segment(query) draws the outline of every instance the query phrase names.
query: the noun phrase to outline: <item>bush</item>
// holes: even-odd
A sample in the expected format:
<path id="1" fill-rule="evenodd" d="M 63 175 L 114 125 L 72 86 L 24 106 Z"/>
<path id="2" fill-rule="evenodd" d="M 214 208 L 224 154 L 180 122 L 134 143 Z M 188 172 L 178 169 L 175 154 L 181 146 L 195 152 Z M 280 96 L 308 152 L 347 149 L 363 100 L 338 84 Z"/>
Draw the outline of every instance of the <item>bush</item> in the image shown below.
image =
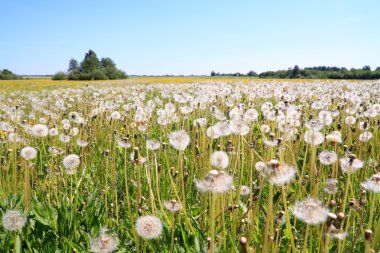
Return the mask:
<path id="1" fill-rule="evenodd" d="M 14 80 L 21 79 L 23 78 L 13 73 L 9 70 L 7 69 L 3 69 L 5 70 L 0 71 L 0 80 Z"/>
<path id="2" fill-rule="evenodd" d="M 65 73 L 60 71 L 61 72 L 58 72 L 53 76 L 52 80 L 66 80 L 66 75 Z"/>

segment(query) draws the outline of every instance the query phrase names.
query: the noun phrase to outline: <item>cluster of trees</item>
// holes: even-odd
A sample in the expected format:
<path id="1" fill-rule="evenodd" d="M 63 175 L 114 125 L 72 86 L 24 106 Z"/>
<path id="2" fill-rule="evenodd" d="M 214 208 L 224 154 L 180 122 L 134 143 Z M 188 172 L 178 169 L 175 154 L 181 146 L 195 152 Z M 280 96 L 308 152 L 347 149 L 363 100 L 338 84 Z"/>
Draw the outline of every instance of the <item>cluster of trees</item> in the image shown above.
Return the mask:
<path id="1" fill-rule="evenodd" d="M 246 75 L 238 73 L 230 74 L 219 73 L 211 72 L 211 76 L 248 76 L 264 78 L 268 78 L 291 79 L 295 78 L 312 79 L 380 79 L 380 67 L 376 68 L 375 70 L 371 70 L 370 66 L 367 65 L 360 69 L 351 68 L 349 71 L 347 68 L 331 67 L 323 66 L 313 67 L 309 67 L 302 69 L 297 65 L 293 69 L 273 71 L 269 71 L 263 72 L 258 75 L 256 72 L 252 71 L 248 72 Z"/>
<path id="2" fill-rule="evenodd" d="M 247 74 L 243 74 L 239 72 L 233 73 L 219 73 L 219 72 L 217 73 L 214 71 L 211 72 L 211 76 L 242 76 L 257 77 L 258 75 L 257 73 L 251 70 Z"/>
<path id="3" fill-rule="evenodd" d="M 293 69 L 274 71 L 269 71 L 260 73 L 259 78 L 293 78 L 316 79 L 380 79 L 380 67 L 373 70 L 368 66 L 364 66 L 363 68 L 359 69 L 352 68 L 349 70 L 345 68 L 321 66 L 315 67 L 309 67 L 302 69 L 297 65 Z"/>
<path id="4" fill-rule="evenodd" d="M 12 80 L 21 79 L 23 78 L 13 73 L 9 70 L 7 69 L 3 69 L 5 70 L 0 70 L 0 80 Z"/>
<path id="5" fill-rule="evenodd" d="M 62 80 L 66 79 L 73 80 L 106 80 L 125 79 L 128 77 L 125 72 L 116 68 L 116 65 L 113 60 L 107 57 L 99 60 L 96 54 L 93 50 L 89 50 L 89 52 L 85 54 L 83 61 L 79 64 L 76 59 L 71 59 L 69 63 L 68 73 L 58 72 L 54 75 L 53 80 Z"/>

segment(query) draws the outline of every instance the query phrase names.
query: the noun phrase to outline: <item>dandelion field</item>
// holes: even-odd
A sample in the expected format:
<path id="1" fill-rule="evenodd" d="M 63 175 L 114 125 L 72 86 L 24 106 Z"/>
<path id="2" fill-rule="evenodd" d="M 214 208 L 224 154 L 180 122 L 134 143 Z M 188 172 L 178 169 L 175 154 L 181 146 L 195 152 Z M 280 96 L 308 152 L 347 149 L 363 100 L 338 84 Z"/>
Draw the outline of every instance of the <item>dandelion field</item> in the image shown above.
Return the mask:
<path id="1" fill-rule="evenodd" d="M 133 78 L 126 81 L 73 83 L 63 83 L 44 81 L 32 87 L 17 83 L 10 87 L 0 86 L 0 219 L 0 252 L 378 252 L 380 248 L 380 150 L 380 83 L 376 81 L 289 81 L 228 78 L 213 79 Z"/>

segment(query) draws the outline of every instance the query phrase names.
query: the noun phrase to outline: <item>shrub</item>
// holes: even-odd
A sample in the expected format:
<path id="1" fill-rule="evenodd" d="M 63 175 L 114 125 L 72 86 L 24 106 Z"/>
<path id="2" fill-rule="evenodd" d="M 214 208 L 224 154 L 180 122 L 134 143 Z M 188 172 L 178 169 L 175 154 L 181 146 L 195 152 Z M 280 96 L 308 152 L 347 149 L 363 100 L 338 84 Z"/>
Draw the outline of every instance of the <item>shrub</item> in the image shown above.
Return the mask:
<path id="1" fill-rule="evenodd" d="M 66 75 L 65 73 L 60 71 L 61 72 L 58 72 L 53 76 L 52 80 L 66 80 Z"/>

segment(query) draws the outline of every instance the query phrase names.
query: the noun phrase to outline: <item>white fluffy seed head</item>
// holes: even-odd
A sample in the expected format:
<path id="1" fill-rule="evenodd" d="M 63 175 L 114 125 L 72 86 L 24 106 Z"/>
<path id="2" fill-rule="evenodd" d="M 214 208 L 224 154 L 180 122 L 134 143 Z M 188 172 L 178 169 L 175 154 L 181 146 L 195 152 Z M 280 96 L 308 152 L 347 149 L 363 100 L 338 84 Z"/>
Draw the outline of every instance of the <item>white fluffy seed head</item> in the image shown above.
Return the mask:
<path id="1" fill-rule="evenodd" d="M 378 173 L 373 175 L 368 179 L 368 180 L 362 183 L 361 184 L 362 188 L 363 188 L 368 191 L 376 193 L 380 193 L 380 173 Z"/>
<path id="2" fill-rule="evenodd" d="M 262 171 L 262 175 L 264 175 L 269 181 L 275 185 L 280 186 L 284 185 L 288 183 L 295 177 L 296 173 L 295 167 L 282 163 L 275 159 L 272 160 L 267 163 L 267 167 Z"/>
<path id="3" fill-rule="evenodd" d="M 353 173 L 355 172 L 364 166 L 364 162 L 356 158 L 341 158 L 340 160 L 340 164 L 341 170 L 345 173 Z"/>
<path id="4" fill-rule="evenodd" d="M 166 201 L 164 202 L 164 206 L 168 211 L 173 212 L 178 212 L 183 207 L 182 203 L 179 202 L 175 200 L 169 200 L 171 201 Z"/>
<path id="5" fill-rule="evenodd" d="M 148 215 L 144 216 L 140 216 L 136 221 L 135 227 L 137 234 L 141 237 L 149 240 L 157 238 L 161 235 L 163 227 L 162 223 L 160 219 L 154 216 Z"/>
<path id="6" fill-rule="evenodd" d="M 245 185 L 242 185 L 240 189 L 240 194 L 241 196 L 245 196 L 249 195 L 251 191 L 249 187 Z"/>
<path id="7" fill-rule="evenodd" d="M 217 151 L 213 152 L 210 158 L 211 165 L 216 168 L 219 169 L 224 169 L 228 167 L 229 163 L 229 158 L 226 152 L 222 151 Z"/>
<path id="8" fill-rule="evenodd" d="M 319 160 L 322 164 L 326 165 L 330 165 L 336 162 L 338 157 L 337 158 L 337 154 L 333 151 L 322 151 L 319 155 Z"/>
<path id="9" fill-rule="evenodd" d="M 31 134 L 36 137 L 46 137 L 48 134 L 49 130 L 47 126 L 42 124 L 38 124 L 34 125 L 31 129 Z"/>
<path id="10" fill-rule="evenodd" d="M 265 168 L 266 170 L 266 166 L 265 162 L 261 161 L 260 161 L 256 163 L 255 166 L 255 167 L 258 172 L 262 172 Z"/>
<path id="11" fill-rule="evenodd" d="M 146 144 L 148 149 L 151 150 L 156 150 L 160 148 L 160 142 L 156 140 L 147 140 Z"/>
<path id="12" fill-rule="evenodd" d="M 314 225 L 323 223 L 327 220 L 329 213 L 329 209 L 323 207 L 321 203 L 317 200 L 312 198 L 306 198 L 305 200 L 296 202 L 292 208 L 291 209 L 294 216 L 299 219 L 308 224 Z"/>
<path id="13" fill-rule="evenodd" d="M 102 253 L 109 253 L 113 252 L 117 249 L 119 242 L 117 237 L 115 236 L 109 235 L 102 231 L 98 237 L 91 238 L 90 243 L 90 250 L 91 252 Z"/>
<path id="14" fill-rule="evenodd" d="M 223 171 L 211 170 L 206 176 L 204 180 L 200 181 L 195 181 L 196 186 L 199 191 L 203 192 L 224 193 L 232 189 L 233 183 L 233 177 Z"/>
<path id="15" fill-rule="evenodd" d="M 11 231 L 15 231 L 24 227 L 26 223 L 26 218 L 20 211 L 14 210 L 10 210 L 5 213 L 2 219 L 2 223 L 4 228 L 7 230 Z"/>
<path id="16" fill-rule="evenodd" d="M 171 133 L 169 136 L 169 142 L 172 146 L 174 148 L 181 151 L 185 150 L 186 148 L 190 143 L 190 138 L 188 134 L 183 130 L 179 130 L 181 131 L 176 131 Z"/>
<path id="17" fill-rule="evenodd" d="M 333 178 L 328 178 L 327 180 L 326 178 L 325 187 L 324 186 L 323 191 L 329 194 L 333 194 L 337 193 L 338 189 L 338 180 Z"/>
<path id="18" fill-rule="evenodd" d="M 334 131 L 330 133 L 326 136 L 326 140 L 334 143 L 342 143 L 342 137 L 340 132 L 338 131 Z"/>
<path id="19" fill-rule="evenodd" d="M 29 160 L 35 159 L 37 155 L 37 150 L 35 148 L 31 147 L 25 147 L 21 150 L 20 154 L 24 159 Z"/>
<path id="20" fill-rule="evenodd" d="M 75 173 L 75 169 L 80 165 L 80 158 L 78 155 L 74 154 L 71 154 L 67 156 L 62 160 L 63 165 L 66 170 L 66 173 L 70 175 L 74 174 Z"/>
<path id="21" fill-rule="evenodd" d="M 316 130 L 309 130 L 305 132 L 304 136 L 304 140 L 308 143 L 312 145 L 318 145 L 322 143 L 325 139 L 324 134 Z"/>

